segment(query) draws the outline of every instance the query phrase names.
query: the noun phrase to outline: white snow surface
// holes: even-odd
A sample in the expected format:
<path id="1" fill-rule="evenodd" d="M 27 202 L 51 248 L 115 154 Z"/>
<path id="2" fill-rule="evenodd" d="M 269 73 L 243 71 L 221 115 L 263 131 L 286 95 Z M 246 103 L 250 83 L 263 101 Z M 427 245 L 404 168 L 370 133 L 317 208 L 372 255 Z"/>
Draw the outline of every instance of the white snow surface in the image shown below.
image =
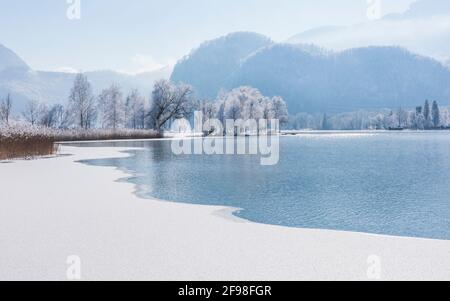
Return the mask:
<path id="1" fill-rule="evenodd" d="M 394 237 L 335 231 L 299 229 L 257 224 L 231 217 L 229 208 L 193 205 L 143 199 L 135 197 L 133 184 L 116 181 L 128 175 L 114 168 L 89 166 L 75 161 L 77 160 L 126 156 L 121 148 L 82 148 L 62 146 L 59 153 L 71 155 L 28 161 L 15 161 L 11 163 L 0 163 L 0 280 L 66 280 L 67 257 L 76 254 L 81 260 L 81 280 L 368 280 L 369 256 L 376 255 L 380 260 L 381 280 L 450 280 L 450 241 Z"/>

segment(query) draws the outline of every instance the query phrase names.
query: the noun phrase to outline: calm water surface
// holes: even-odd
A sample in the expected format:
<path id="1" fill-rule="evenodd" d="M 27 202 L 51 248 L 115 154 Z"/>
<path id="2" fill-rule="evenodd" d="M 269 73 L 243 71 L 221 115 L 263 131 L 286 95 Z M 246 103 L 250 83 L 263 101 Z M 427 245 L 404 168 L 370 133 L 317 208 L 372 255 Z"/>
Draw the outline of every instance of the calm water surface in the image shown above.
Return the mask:
<path id="1" fill-rule="evenodd" d="M 328 229 L 441 239 L 450 239 L 450 133 L 445 132 L 356 134 L 313 134 L 280 138 L 280 163 L 274 166 L 261 166 L 259 156 L 242 156 L 172 155 L 170 141 L 123 142 L 95 144 L 83 144 L 83 146 L 113 146 L 139 147 L 143 149 L 130 151 L 131 158 L 90 160 L 85 163 L 101 166 L 115 166 L 134 175 L 127 180 L 138 186 L 138 195 L 144 198 L 154 197 L 171 201 L 200 204 L 233 206 L 242 209 L 234 214 L 254 222 L 294 227 Z"/>

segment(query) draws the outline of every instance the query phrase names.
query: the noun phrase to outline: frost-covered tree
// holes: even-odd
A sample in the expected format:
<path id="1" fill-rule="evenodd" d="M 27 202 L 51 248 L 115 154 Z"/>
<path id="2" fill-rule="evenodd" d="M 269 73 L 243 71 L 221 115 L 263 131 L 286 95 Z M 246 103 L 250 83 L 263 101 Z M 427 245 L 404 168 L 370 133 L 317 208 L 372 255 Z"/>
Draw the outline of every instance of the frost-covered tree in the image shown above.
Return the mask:
<path id="1" fill-rule="evenodd" d="M 70 124 L 69 113 L 64 107 L 64 106 L 60 104 L 57 104 L 53 106 L 51 110 L 54 122 L 54 123 L 53 127 L 61 129 L 65 129 L 69 127 Z"/>
<path id="2" fill-rule="evenodd" d="M 445 108 L 445 107 L 441 109 L 441 118 L 440 116 L 441 121 L 441 125 L 444 127 L 448 127 L 449 123 L 449 115 L 448 108 Z"/>
<path id="3" fill-rule="evenodd" d="M 57 104 L 49 107 L 42 103 L 39 107 L 39 125 L 47 127 L 60 129 L 67 128 L 69 125 L 68 113 L 61 104 Z"/>
<path id="4" fill-rule="evenodd" d="M 7 126 L 9 123 L 12 107 L 12 99 L 10 96 L 10 94 L 8 94 L 5 99 L 3 99 L 0 103 L 0 122 L 4 122 Z"/>
<path id="5" fill-rule="evenodd" d="M 286 104 L 281 97 L 273 97 L 272 99 L 261 94 L 260 90 L 247 86 L 242 86 L 227 92 L 221 92 L 216 102 L 218 107 L 218 117 L 224 124 L 226 120 L 242 120 L 244 121 L 255 120 L 257 125 L 260 119 L 278 119 L 281 124 L 285 124 L 289 121 L 289 117 Z"/>
<path id="6" fill-rule="evenodd" d="M 379 113 L 370 120 L 372 120 L 371 124 L 371 128 L 373 129 L 380 130 L 386 129 L 384 122 L 384 115 L 381 113 Z"/>
<path id="7" fill-rule="evenodd" d="M 264 113 L 265 103 L 268 101 L 261 95 L 254 95 L 257 97 L 251 97 L 244 101 L 242 105 L 242 114 L 244 119 L 247 120 L 251 119 L 256 120 L 263 118 Z"/>
<path id="8" fill-rule="evenodd" d="M 278 119 L 281 124 L 285 124 L 289 121 L 289 117 L 286 104 L 280 96 L 273 97 L 272 99 L 261 94 L 260 90 L 247 86 L 243 86 L 234 89 L 228 92 L 221 92 L 217 101 L 218 105 L 218 118 L 224 123 L 226 119 L 233 120 L 237 120 L 239 119 L 244 121 L 253 120 L 257 121 L 261 119 Z"/>
<path id="9" fill-rule="evenodd" d="M 292 117 L 291 120 L 292 123 L 291 128 L 294 129 L 311 129 L 312 127 L 310 121 L 311 121 L 311 117 L 309 114 L 305 113 L 299 113 Z"/>
<path id="10" fill-rule="evenodd" d="M 416 129 L 423 130 L 425 129 L 425 126 L 426 122 L 423 114 L 420 114 L 416 115 Z"/>
<path id="11" fill-rule="evenodd" d="M 139 90 L 135 89 L 127 96 L 125 103 L 125 124 L 127 128 L 137 129 L 141 129 L 145 128 L 145 98 L 139 94 Z"/>
<path id="12" fill-rule="evenodd" d="M 269 119 L 273 118 L 273 114 L 274 112 L 272 106 L 272 102 L 266 98 L 265 100 L 266 100 L 263 104 L 263 112 L 262 110 L 263 115 L 263 119 L 269 120 Z"/>
<path id="13" fill-rule="evenodd" d="M 352 112 L 349 117 L 350 117 L 350 128 L 348 129 L 355 130 L 361 130 L 365 128 L 365 117 L 363 113 L 364 112 L 359 111 L 357 112 Z"/>
<path id="14" fill-rule="evenodd" d="M 410 123 L 409 127 L 416 129 L 423 130 L 425 125 L 425 119 L 423 114 L 423 110 L 422 106 L 417 106 L 414 112 L 411 112 Z"/>
<path id="15" fill-rule="evenodd" d="M 262 111 L 259 107 L 262 96 L 258 90 L 247 86 L 243 86 L 232 90 L 228 92 L 223 94 L 221 100 L 224 104 L 224 115 L 225 119 L 229 119 L 233 120 L 254 118 L 253 115 L 262 115 Z"/>
<path id="16" fill-rule="evenodd" d="M 438 104 L 437 101 L 433 101 L 432 108 L 432 122 L 434 127 L 436 128 L 440 126 L 440 109 Z"/>
<path id="17" fill-rule="evenodd" d="M 206 126 L 207 128 L 214 129 L 214 123 L 211 121 L 214 119 L 219 118 L 220 103 L 219 106 L 217 103 L 213 102 L 204 101 L 200 106 L 200 108 L 202 112 L 203 117 L 202 124 Z M 211 133 L 205 133 L 208 135 Z M 213 130 L 210 131 L 213 132 Z"/>
<path id="18" fill-rule="evenodd" d="M 27 103 L 25 111 L 21 112 L 26 121 L 32 125 L 33 126 L 37 124 L 39 119 L 40 109 L 40 103 L 36 100 L 31 100 Z"/>
<path id="19" fill-rule="evenodd" d="M 224 105 L 224 115 L 225 119 L 236 120 L 243 118 L 242 109 L 242 105 L 239 99 L 235 97 L 231 96 L 226 99 Z"/>
<path id="20" fill-rule="evenodd" d="M 219 109 L 217 104 L 213 102 L 204 102 L 201 106 L 202 113 L 205 120 L 217 118 L 218 112 Z"/>
<path id="21" fill-rule="evenodd" d="M 408 125 L 408 120 L 409 116 L 408 112 L 403 109 L 404 108 L 399 108 L 398 112 L 397 113 L 397 118 L 398 122 L 397 126 L 400 128 L 407 127 Z"/>
<path id="22" fill-rule="evenodd" d="M 86 129 L 93 128 L 96 117 L 96 112 L 95 99 L 92 91 L 92 87 L 88 80 L 86 76 L 81 73 L 76 76 L 73 87 L 72 87 L 69 98 L 69 111 L 73 120 L 74 125 L 80 128 Z"/>
<path id="23" fill-rule="evenodd" d="M 232 120 L 236 121 L 241 120 L 247 120 L 254 110 L 254 108 L 246 108 L 246 104 L 254 101 L 255 91 L 251 91 L 249 87 L 239 87 L 225 94 L 224 97 L 224 134 L 230 134 L 226 132 L 227 120 Z M 234 135 L 238 135 L 240 129 L 234 127 Z"/>
<path id="24" fill-rule="evenodd" d="M 150 123 L 150 127 L 158 131 L 161 131 L 163 127 L 168 121 L 189 116 L 194 108 L 194 102 L 192 98 L 193 91 L 191 86 L 183 84 L 174 84 L 166 80 L 159 80 L 154 85 L 149 113 L 146 114 Z"/>
<path id="25" fill-rule="evenodd" d="M 52 117 L 50 111 L 50 109 L 48 105 L 44 103 L 40 103 L 38 109 L 38 124 L 42 126 L 48 127 L 52 127 Z"/>
<path id="26" fill-rule="evenodd" d="M 115 130 L 123 126 L 124 119 L 125 115 L 123 99 L 123 95 L 120 89 L 117 85 L 112 85 L 107 89 L 103 90 L 98 99 L 98 107 L 100 115 L 102 128 L 112 129 Z"/>
<path id="27" fill-rule="evenodd" d="M 271 99 L 270 104 L 271 102 L 271 109 L 273 113 L 272 118 L 280 120 L 279 121 L 281 126 L 287 123 L 289 114 L 288 113 L 288 109 L 285 101 L 281 97 L 277 96 L 276 96 Z"/>
<path id="28" fill-rule="evenodd" d="M 218 101 L 219 105 L 223 105 L 223 114 L 226 119 L 231 119 L 235 120 L 240 119 L 247 120 L 251 119 L 258 120 L 262 118 L 269 119 L 273 118 L 280 119 L 281 124 L 288 121 L 288 114 L 286 105 L 281 97 L 274 97 L 271 99 L 262 95 L 259 90 L 248 86 L 243 86 L 221 94 Z"/>

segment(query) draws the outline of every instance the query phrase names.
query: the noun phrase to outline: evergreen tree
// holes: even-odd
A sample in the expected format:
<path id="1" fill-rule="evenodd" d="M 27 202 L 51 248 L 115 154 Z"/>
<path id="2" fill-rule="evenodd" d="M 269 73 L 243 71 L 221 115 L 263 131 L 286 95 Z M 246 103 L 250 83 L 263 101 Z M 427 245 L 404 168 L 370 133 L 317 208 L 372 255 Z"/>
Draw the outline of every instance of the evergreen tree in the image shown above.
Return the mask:
<path id="1" fill-rule="evenodd" d="M 330 130 L 331 128 L 329 123 L 327 114 L 324 114 L 322 121 L 322 127 L 321 125 L 322 130 Z"/>
<path id="2" fill-rule="evenodd" d="M 432 118 L 433 126 L 436 128 L 440 126 L 440 111 L 438 103 L 435 100 L 432 105 Z"/>
<path id="3" fill-rule="evenodd" d="M 423 110 L 424 109 L 420 106 L 416 107 L 416 113 L 417 115 L 422 114 Z"/>
<path id="4" fill-rule="evenodd" d="M 426 129 L 431 127 L 431 112 L 429 102 L 430 101 L 426 100 L 423 113 L 425 121 L 425 125 L 424 125 Z"/>

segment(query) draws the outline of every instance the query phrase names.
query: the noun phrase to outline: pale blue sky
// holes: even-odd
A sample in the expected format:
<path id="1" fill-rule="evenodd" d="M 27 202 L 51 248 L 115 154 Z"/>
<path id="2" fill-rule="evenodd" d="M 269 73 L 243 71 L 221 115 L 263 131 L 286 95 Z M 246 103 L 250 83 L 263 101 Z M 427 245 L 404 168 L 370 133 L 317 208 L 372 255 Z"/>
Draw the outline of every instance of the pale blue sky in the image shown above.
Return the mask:
<path id="1" fill-rule="evenodd" d="M 72 68 L 85 71 L 103 69 L 137 72 L 174 62 L 202 42 L 235 31 L 252 31 L 264 34 L 277 41 L 282 41 L 297 33 L 319 26 L 334 25 L 349 25 L 367 21 L 367 0 L 192 0 L 81 0 L 81 20 L 71 21 L 66 16 L 67 0 L 0 0 L 0 43 L 12 49 L 36 70 L 55 70 L 63 68 Z M 413 0 L 382 0 L 382 14 L 405 11 Z"/>

